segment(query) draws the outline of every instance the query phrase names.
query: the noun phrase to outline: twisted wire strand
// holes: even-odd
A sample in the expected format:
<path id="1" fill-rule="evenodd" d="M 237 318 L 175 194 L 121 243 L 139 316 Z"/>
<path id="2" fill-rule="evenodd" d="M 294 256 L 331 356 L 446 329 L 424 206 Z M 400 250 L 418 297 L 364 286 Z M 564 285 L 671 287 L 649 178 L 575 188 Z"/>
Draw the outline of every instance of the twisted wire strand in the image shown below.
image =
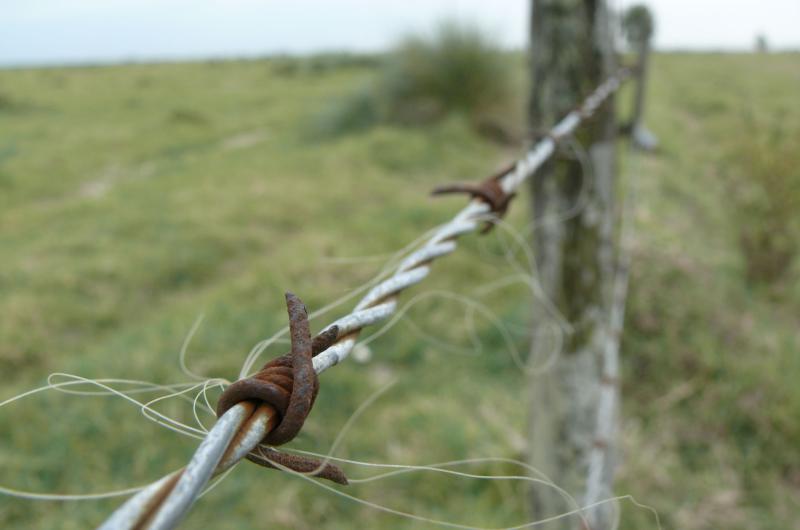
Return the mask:
<path id="1" fill-rule="evenodd" d="M 225 412 L 208 432 L 187 466 L 149 485 L 124 503 L 100 526 L 98 530 L 167 530 L 176 527 L 186 515 L 210 479 L 226 471 L 255 449 L 276 424 L 277 412 L 269 405 L 241 402 Z M 437 229 L 418 250 L 413 251 L 402 261 L 392 275 L 370 289 L 350 313 L 327 326 L 324 331 L 335 325 L 339 328 L 339 341 L 313 359 L 314 371 L 319 374 L 344 360 L 354 347 L 362 329 L 389 318 L 397 309 L 397 294 L 427 278 L 431 262 L 455 251 L 457 238 L 476 230 L 480 222 L 490 219 L 490 206 L 479 200 L 473 200 L 448 222 Z M 629 69 L 621 69 L 598 87 L 577 109 L 570 112 L 559 122 L 517 162 L 514 168 L 498 179 L 505 193 L 512 193 L 553 155 L 560 140 L 571 135 L 583 121 L 591 117 L 605 100 L 616 91 L 630 74 Z"/>

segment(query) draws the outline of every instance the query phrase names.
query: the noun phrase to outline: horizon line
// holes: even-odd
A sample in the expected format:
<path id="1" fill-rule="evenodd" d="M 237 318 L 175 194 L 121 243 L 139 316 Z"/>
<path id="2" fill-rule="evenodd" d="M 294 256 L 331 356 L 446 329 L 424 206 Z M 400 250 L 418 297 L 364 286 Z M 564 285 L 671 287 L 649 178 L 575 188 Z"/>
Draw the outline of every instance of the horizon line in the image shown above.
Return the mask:
<path id="1" fill-rule="evenodd" d="M 331 48 L 317 51 L 293 52 L 288 51 L 225 53 L 216 54 L 208 53 L 140 56 L 118 57 L 113 58 L 59 59 L 27 60 L 0 62 L 0 70 L 25 70 L 71 68 L 91 68 L 142 65 L 163 65 L 189 63 L 252 61 L 283 58 L 304 59 L 328 55 L 377 56 L 392 53 L 391 49 L 369 50 L 362 50 L 342 48 Z M 729 54 L 762 53 L 771 54 L 800 53 L 800 44 L 772 48 L 764 52 L 758 52 L 751 46 L 666 46 L 653 49 L 653 53 L 660 54 L 678 53 L 697 54 Z M 526 52 L 527 48 L 517 47 L 503 47 L 503 52 L 510 53 Z"/>

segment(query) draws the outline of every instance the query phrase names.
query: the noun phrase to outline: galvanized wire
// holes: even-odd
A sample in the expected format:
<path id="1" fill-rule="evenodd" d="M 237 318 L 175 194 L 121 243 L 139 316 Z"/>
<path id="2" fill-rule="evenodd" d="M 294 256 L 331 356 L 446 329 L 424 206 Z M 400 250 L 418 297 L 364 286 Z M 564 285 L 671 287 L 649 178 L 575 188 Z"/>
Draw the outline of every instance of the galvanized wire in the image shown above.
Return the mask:
<path id="1" fill-rule="evenodd" d="M 205 438 L 186 467 L 153 483 L 135 495 L 114 512 L 99 528 L 103 530 L 165 530 L 173 528 L 183 519 L 210 479 L 227 470 L 253 450 L 274 426 L 277 413 L 269 406 L 243 402 L 233 407 L 220 417 Z M 429 274 L 431 261 L 454 252 L 458 237 L 476 230 L 480 222 L 490 219 L 489 205 L 474 199 L 450 221 L 438 228 L 420 248 L 409 254 L 389 277 L 373 287 L 355 307 L 351 313 L 330 324 L 326 329 L 334 325 L 339 327 L 339 341 L 313 359 L 314 370 L 319 374 L 345 359 L 356 344 L 361 329 L 387 319 L 396 311 L 398 293 L 420 282 Z M 617 90 L 629 73 L 624 68 L 600 85 L 577 109 L 568 114 L 518 162 L 514 168 L 499 179 L 505 193 L 513 192 L 553 155 L 560 140 L 571 135 L 582 122 L 591 116 L 608 97 Z"/>
<path id="2" fill-rule="evenodd" d="M 594 507 L 590 512 L 588 518 L 592 528 L 600 527 L 601 511 L 610 509 L 608 505 L 598 504 L 604 496 L 611 496 L 611 491 L 615 453 L 615 432 L 618 427 L 620 391 L 619 387 L 620 357 L 621 340 L 624 322 L 632 256 L 631 246 L 633 237 L 634 221 L 633 217 L 634 195 L 633 181 L 628 183 L 621 211 L 621 227 L 619 236 L 618 257 L 612 282 L 611 297 L 608 325 L 601 352 L 601 376 L 596 408 L 594 441 L 588 457 L 588 467 L 584 505 Z"/>

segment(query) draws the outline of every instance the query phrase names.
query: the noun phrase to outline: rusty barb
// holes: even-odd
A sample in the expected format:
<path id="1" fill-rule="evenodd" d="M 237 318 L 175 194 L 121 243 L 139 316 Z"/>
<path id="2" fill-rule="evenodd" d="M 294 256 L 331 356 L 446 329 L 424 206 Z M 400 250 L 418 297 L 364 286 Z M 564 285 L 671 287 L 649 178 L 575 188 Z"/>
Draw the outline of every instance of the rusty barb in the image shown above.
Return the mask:
<path id="1" fill-rule="evenodd" d="M 506 193 L 500 182 L 501 178 L 516 168 L 517 162 L 509 164 L 479 183 L 459 183 L 440 186 L 433 190 L 432 195 L 436 196 L 447 194 L 464 193 L 469 195 L 473 199 L 477 199 L 489 205 L 493 219 L 489 219 L 481 231 L 482 235 L 489 232 L 494 226 L 497 219 L 501 219 L 506 213 L 511 200 L 515 197 L 515 193 Z"/>
<path id="2" fill-rule="evenodd" d="M 277 424 L 261 442 L 273 446 L 282 445 L 292 440 L 300 431 L 314 403 L 319 390 L 319 382 L 311 359 L 337 342 L 338 326 L 332 326 L 312 340 L 306 307 L 298 297 L 288 291 L 285 296 L 289 317 L 291 352 L 267 362 L 255 375 L 234 382 L 221 394 L 217 407 L 217 417 L 221 416 L 235 405 L 243 401 L 251 401 L 272 406 L 279 416 Z M 332 464 L 305 457 L 281 452 L 271 448 L 258 447 L 259 454 L 252 453 L 247 456 L 249 460 L 269 468 L 285 468 L 331 480 L 340 484 L 347 484 L 347 478 L 340 468 Z"/>

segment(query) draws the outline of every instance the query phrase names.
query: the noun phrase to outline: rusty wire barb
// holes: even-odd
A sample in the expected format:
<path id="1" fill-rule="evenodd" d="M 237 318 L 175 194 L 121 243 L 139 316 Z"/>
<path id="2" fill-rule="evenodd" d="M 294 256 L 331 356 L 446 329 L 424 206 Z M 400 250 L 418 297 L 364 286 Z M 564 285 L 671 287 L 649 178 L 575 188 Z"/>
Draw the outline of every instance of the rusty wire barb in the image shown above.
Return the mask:
<path id="1" fill-rule="evenodd" d="M 329 348 L 338 338 L 338 326 L 331 326 L 312 341 L 306 307 L 296 295 L 287 291 L 285 295 L 289 319 L 291 352 L 267 362 L 257 374 L 234 382 L 219 397 L 216 416 L 220 417 L 233 406 L 245 400 L 270 405 L 278 413 L 277 425 L 263 438 L 262 443 L 273 446 L 282 445 L 294 439 L 301 429 L 316 399 L 319 389 L 319 381 L 313 367 L 312 356 Z M 340 484 L 347 485 L 346 475 L 338 466 L 306 457 L 284 453 L 273 449 L 266 453 L 260 448 L 263 453 L 247 455 L 248 460 L 270 468 L 284 468 L 328 479 Z"/>
<path id="2" fill-rule="evenodd" d="M 517 193 L 505 191 L 500 183 L 501 179 L 516 168 L 518 162 L 514 161 L 479 183 L 458 183 L 439 186 L 431 192 L 435 196 L 449 194 L 467 194 L 473 199 L 478 199 L 489 205 L 492 218 L 487 220 L 481 233 L 486 234 L 494 227 L 496 220 L 503 218 L 511 201 Z"/>
<path id="3" fill-rule="evenodd" d="M 233 405 L 219 417 L 216 424 L 211 428 L 186 467 L 155 482 L 132 497 L 116 510 L 101 526 L 100 530 L 166 530 L 175 528 L 186 515 L 209 481 L 245 458 L 268 461 L 297 472 L 314 474 L 319 471 L 319 464 L 306 462 L 280 462 L 271 448 L 262 449 L 261 443 L 289 413 L 291 394 L 290 389 L 286 415 L 282 415 L 272 406 L 261 400 L 253 401 L 246 399 Z M 404 258 L 392 275 L 373 287 L 349 313 L 327 327 L 312 344 L 312 364 L 314 373 L 319 374 L 345 359 L 353 348 L 362 328 L 387 320 L 397 310 L 397 294 L 427 278 L 432 261 L 454 252 L 459 236 L 473 232 L 492 210 L 492 204 L 478 196 L 449 221 L 437 228 L 428 239 Z M 507 172 L 493 179 L 505 195 L 511 194 L 555 153 L 558 138 L 571 135 L 584 120 L 592 116 L 606 98 L 618 89 L 629 73 L 622 69 L 599 86 L 578 109 L 569 113 L 552 128 L 549 135 L 538 142 Z M 297 350 L 306 351 L 304 318 L 298 318 L 295 328 L 302 331 Z M 297 363 L 303 365 L 302 373 L 307 374 L 307 353 Z M 292 379 L 297 376 L 292 356 Z M 334 325 L 337 329 L 336 339 L 332 338 Z M 295 338 L 293 333 L 293 352 L 295 348 Z"/>

